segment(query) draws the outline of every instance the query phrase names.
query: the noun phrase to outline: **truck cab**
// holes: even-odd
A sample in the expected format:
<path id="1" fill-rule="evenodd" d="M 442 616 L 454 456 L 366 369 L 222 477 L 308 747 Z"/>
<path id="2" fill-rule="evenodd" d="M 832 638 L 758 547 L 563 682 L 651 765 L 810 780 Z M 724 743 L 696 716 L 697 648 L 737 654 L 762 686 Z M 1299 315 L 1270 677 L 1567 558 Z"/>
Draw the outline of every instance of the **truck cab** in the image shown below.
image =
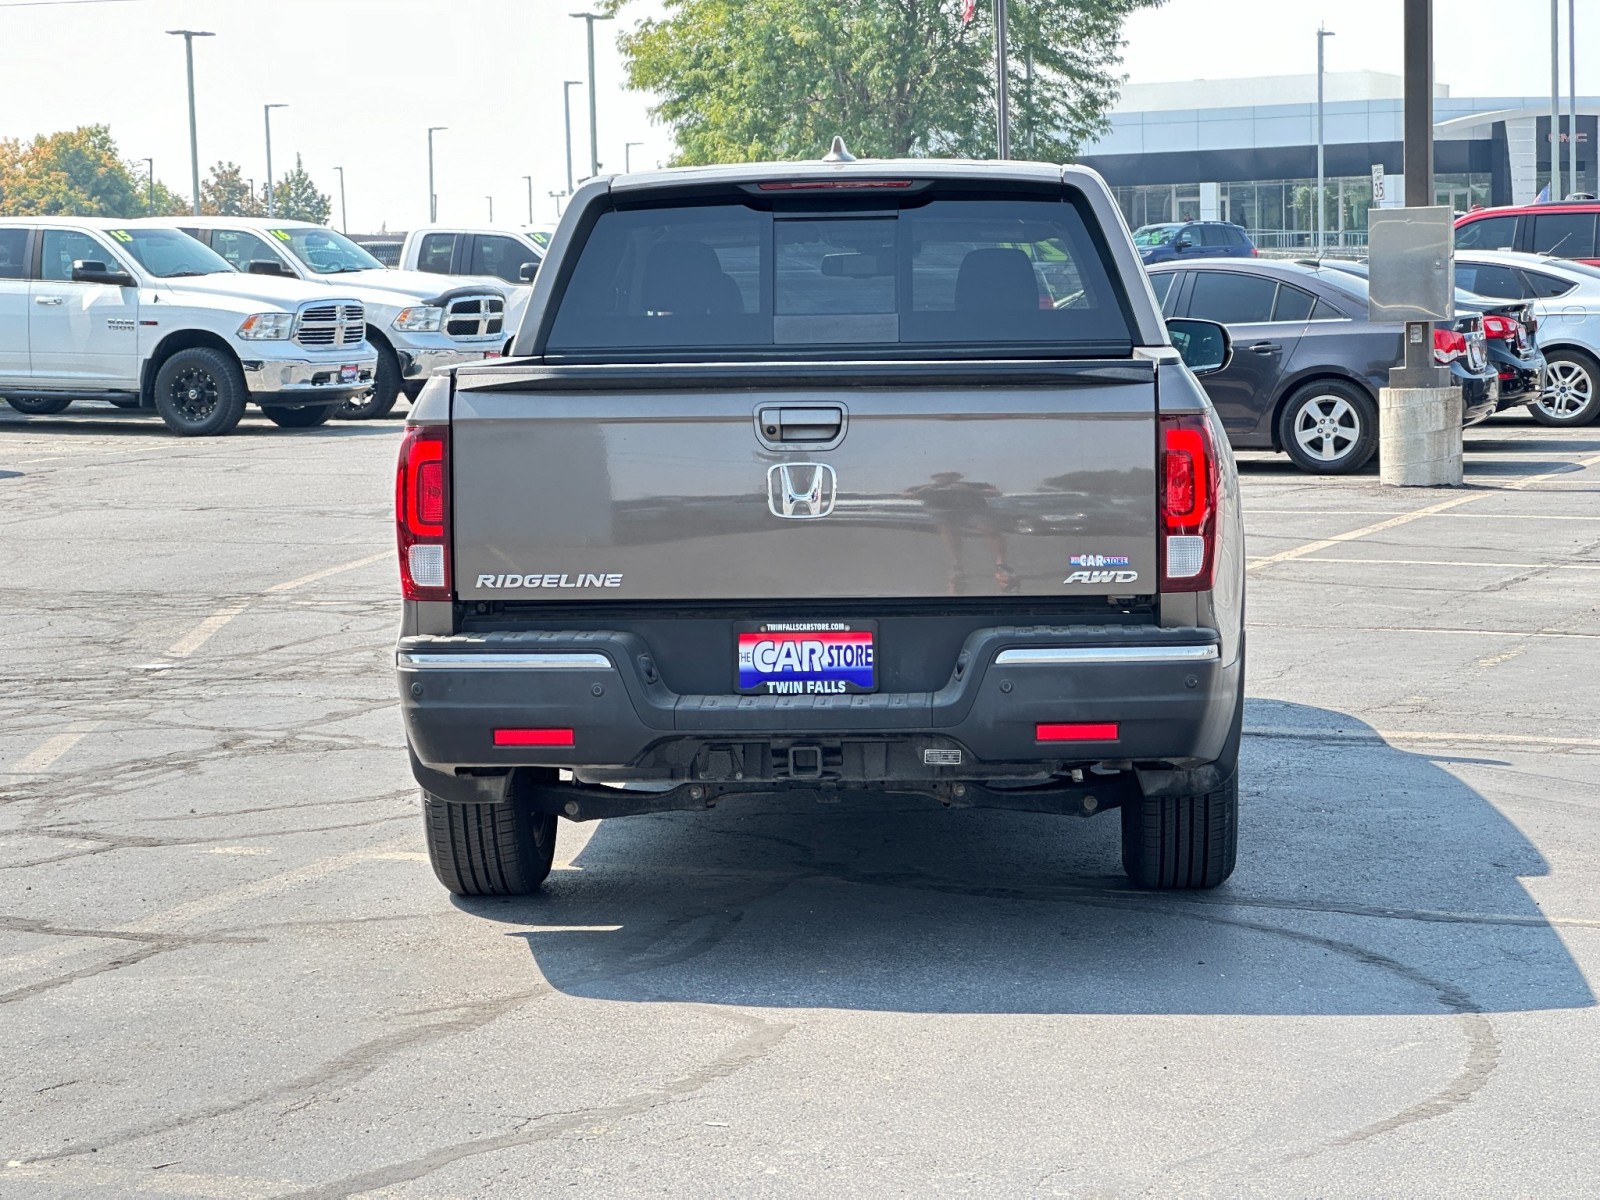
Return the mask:
<path id="1" fill-rule="evenodd" d="M 219 256 L 176 231 L 112 219 L 35 217 L 0 219 L 0 390 L 13 408 L 35 416 L 64 412 L 75 399 L 105 399 L 121 407 L 154 409 L 173 432 L 185 436 L 226 434 L 240 421 L 247 403 L 256 403 L 279 426 L 304 427 L 323 423 L 342 403 L 371 390 L 378 360 L 367 340 L 363 303 L 349 289 L 312 287 L 298 280 L 241 274 Z"/>
<path id="2" fill-rule="evenodd" d="M 529 285 L 543 259 L 549 236 L 528 226 L 489 226 L 431 225 L 408 232 L 401 249 L 400 264 L 403 269 L 450 276 L 492 276 L 513 287 Z"/>
<path id="3" fill-rule="evenodd" d="M 341 233 L 309 222 L 255 217 L 187 216 L 146 219 L 137 223 L 179 230 L 204 244 L 239 271 L 260 276 L 278 276 L 321 287 L 354 292 L 367 308 L 367 337 L 378 355 L 377 381 L 369 394 L 342 406 L 338 415 L 347 419 L 375 419 L 389 414 L 401 393 L 413 399 L 428 378 L 449 368 L 501 355 L 527 298 L 511 301 L 508 287 L 497 278 L 475 277 L 446 280 L 419 272 L 389 269 Z"/>

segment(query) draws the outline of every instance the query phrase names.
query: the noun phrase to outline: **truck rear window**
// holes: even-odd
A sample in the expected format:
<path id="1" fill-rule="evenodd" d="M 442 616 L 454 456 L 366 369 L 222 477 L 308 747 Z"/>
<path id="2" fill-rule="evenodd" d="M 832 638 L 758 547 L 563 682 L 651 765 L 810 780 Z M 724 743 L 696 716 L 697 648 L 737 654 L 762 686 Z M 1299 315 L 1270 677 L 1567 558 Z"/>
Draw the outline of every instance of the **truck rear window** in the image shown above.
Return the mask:
<path id="1" fill-rule="evenodd" d="M 1078 206 L 1061 197 L 908 199 L 903 208 L 871 211 L 765 211 L 741 202 L 609 210 L 598 216 L 559 301 L 547 348 L 551 352 L 699 351 L 866 344 L 912 346 L 1036 345 L 1053 354 L 1101 353 L 1133 343 L 1124 300 Z"/>

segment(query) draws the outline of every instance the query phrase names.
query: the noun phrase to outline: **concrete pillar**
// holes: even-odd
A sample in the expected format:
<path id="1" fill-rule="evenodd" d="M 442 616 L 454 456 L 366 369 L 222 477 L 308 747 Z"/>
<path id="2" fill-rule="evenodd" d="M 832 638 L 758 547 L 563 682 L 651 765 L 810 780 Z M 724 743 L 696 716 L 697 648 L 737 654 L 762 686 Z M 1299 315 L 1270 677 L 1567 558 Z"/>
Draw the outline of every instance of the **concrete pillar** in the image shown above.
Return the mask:
<path id="1" fill-rule="evenodd" d="M 1386 486 L 1435 487 L 1460 486 L 1463 481 L 1463 401 L 1460 387 L 1381 388 L 1379 406 L 1379 436 L 1380 484 Z"/>

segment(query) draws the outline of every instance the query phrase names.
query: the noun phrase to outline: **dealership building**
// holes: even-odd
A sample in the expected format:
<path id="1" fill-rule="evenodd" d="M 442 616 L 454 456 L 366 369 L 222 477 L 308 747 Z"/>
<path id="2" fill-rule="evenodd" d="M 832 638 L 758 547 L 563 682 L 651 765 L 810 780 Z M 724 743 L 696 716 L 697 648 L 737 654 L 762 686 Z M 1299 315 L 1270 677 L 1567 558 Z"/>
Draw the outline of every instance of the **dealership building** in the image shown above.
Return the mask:
<path id="1" fill-rule="evenodd" d="M 1285 76 L 1128 85 L 1110 116 L 1111 129 L 1078 158 L 1108 179 L 1131 226 L 1190 219 L 1223 219 L 1245 226 L 1260 247 L 1291 248 L 1310 244 L 1314 223 L 1316 172 L 1316 76 Z M 1435 170 L 1438 203 L 1458 210 L 1533 201 L 1550 179 L 1550 97 L 1455 98 L 1440 84 L 1434 98 Z M 1377 176 L 1386 204 L 1399 205 L 1403 195 L 1403 82 L 1400 76 L 1359 70 L 1324 75 L 1325 226 L 1329 245 L 1363 246 Z M 1561 124 L 1563 193 L 1598 193 L 1594 149 L 1600 115 L 1600 97 L 1578 97 L 1576 186 L 1566 178 L 1568 126 L 1565 96 Z"/>

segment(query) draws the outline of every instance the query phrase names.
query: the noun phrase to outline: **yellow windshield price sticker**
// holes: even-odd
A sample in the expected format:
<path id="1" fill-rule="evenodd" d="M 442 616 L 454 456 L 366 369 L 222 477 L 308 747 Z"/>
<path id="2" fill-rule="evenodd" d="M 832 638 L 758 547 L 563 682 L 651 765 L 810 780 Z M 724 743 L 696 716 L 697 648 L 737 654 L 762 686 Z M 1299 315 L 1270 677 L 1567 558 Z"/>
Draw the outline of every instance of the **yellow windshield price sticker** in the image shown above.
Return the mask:
<path id="1" fill-rule="evenodd" d="M 111 235 L 116 239 L 125 243 L 132 243 L 134 240 L 133 236 L 125 230 L 111 230 Z"/>
<path id="2" fill-rule="evenodd" d="M 289 242 L 292 238 L 288 231 L 280 229 L 275 229 L 271 231 L 273 235 L 284 242 Z"/>

